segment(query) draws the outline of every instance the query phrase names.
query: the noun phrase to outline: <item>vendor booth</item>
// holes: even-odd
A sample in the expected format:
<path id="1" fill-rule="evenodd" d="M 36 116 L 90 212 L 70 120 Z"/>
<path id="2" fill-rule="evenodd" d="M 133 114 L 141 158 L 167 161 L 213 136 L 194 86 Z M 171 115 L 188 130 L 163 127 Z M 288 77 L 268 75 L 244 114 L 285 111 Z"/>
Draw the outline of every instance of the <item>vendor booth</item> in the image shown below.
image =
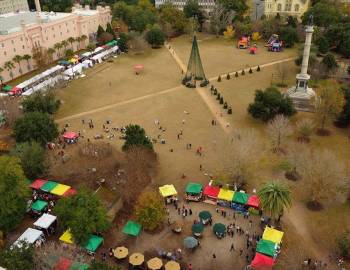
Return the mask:
<path id="1" fill-rule="evenodd" d="M 184 240 L 184 246 L 189 249 L 192 249 L 198 246 L 198 240 L 195 238 L 191 236 L 187 237 Z"/>
<path id="2" fill-rule="evenodd" d="M 33 225 L 36 227 L 34 228 L 36 228 L 43 231 L 48 235 L 54 233 L 57 225 L 57 217 L 49 214 L 44 213 Z"/>
<path id="3" fill-rule="evenodd" d="M 248 207 L 246 205 L 249 195 L 241 191 L 236 191 L 234 194 L 232 203 L 231 207 L 236 211 L 238 212 L 245 213 L 248 211 Z"/>
<path id="4" fill-rule="evenodd" d="M 256 253 L 254 258 L 252 262 L 251 261 L 251 266 L 252 268 L 257 270 L 262 269 L 266 270 L 270 269 L 272 270 L 273 264 L 274 266 L 274 262 L 273 258 L 270 257 L 260 253 Z"/>
<path id="5" fill-rule="evenodd" d="M 177 192 L 174 186 L 175 185 L 165 185 L 160 187 L 159 188 L 160 194 L 161 194 L 167 204 L 172 203 L 174 199 L 177 199 Z"/>
<path id="6" fill-rule="evenodd" d="M 40 246 L 45 240 L 45 238 L 43 232 L 39 230 L 31 228 L 27 228 L 25 232 L 14 242 L 12 246 L 14 246 L 21 247 L 23 241 L 27 242 L 29 244 L 33 244 L 36 246 Z"/>
<path id="7" fill-rule="evenodd" d="M 67 185 L 61 184 L 59 184 L 55 186 L 50 192 L 52 194 L 58 196 L 64 196 L 64 194 L 71 189 L 71 187 Z"/>
<path id="8" fill-rule="evenodd" d="M 270 227 L 266 226 L 264 232 L 262 236 L 262 239 L 271 241 L 272 242 L 277 244 L 281 244 L 284 232 L 280 231 Z"/>
<path id="9" fill-rule="evenodd" d="M 209 185 L 207 185 L 204 189 L 203 193 L 204 197 L 204 202 L 212 204 L 217 204 L 217 200 L 219 192 L 220 192 L 220 188 L 215 186 Z"/>
<path id="10" fill-rule="evenodd" d="M 36 201 L 32 203 L 31 208 L 31 214 L 35 216 L 40 216 L 45 212 L 48 210 L 48 202 L 41 200 L 36 200 Z"/>
<path id="11" fill-rule="evenodd" d="M 49 193 L 52 190 L 58 185 L 58 183 L 54 181 L 47 181 L 45 184 L 40 187 L 40 189 L 41 191 Z"/>
<path id="12" fill-rule="evenodd" d="M 192 228 L 192 232 L 195 237 L 201 237 L 204 229 L 204 227 L 203 223 L 199 222 L 196 222 L 198 223 L 193 224 L 191 230 Z"/>
<path id="13" fill-rule="evenodd" d="M 249 207 L 248 210 L 251 214 L 259 214 L 260 210 L 260 200 L 258 196 L 257 195 L 253 195 L 249 197 L 247 203 L 245 204 Z"/>
<path id="14" fill-rule="evenodd" d="M 127 248 L 123 246 L 119 247 L 117 247 L 113 250 L 113 254 L 115 258 L 119 260 L 124 259 L 128 256 L 128 252 L 129 253 Z"/>
<path id="15" fill-rule="evenodd" d="M 168 261 L 165 265 L 164 269 L 167 270 L 181 270 L 180 264 L 178 262 L 171 260 L 172 261 Z"/>
<path id="16" fill-rule="evenodd" d="M 161 259 L 157 257 L 155 257 L 147 261 L 147 268 L 150 270 L 161 270 L 163 266 L 163 263 Z"/>
<path id="17" fill-rule="evenodd" d="M 83 65 L 80 63 L 79 63 L 75 65 L 71 67 L 70 67 L 63 72 L 64 75 L 69 77 L 72 78 L 78 75 L 82 74 Z"/>
<path id="18" fill-rule="evenodd" d="M 65 142 L 69 144 L 73 144 L 77 142 L 79 137 L 79 134 L 75 132 L 73 132 L 69 131 L 71 132 L 66 132 L 63 134 L 63 138 Z"/>
<path id="19" fill-rule="evenodd" d="M 215 225 L 214 223 L 213 230 L 214 234 L 216 235 L 218 239 L 219 239 L 223 238 L 226 234 L 226 226 L 224 224 L 220 223 L 216 223 Z"/>
<path id="20" fill-rule="evenodd" d="M 277 252 L 278 248 L 279 248 L 277 244 L 271 241 L 267 240 L 261 239 L 257 244 L 256 252 L 258 252 L 265 255 L 272 257 L 273 257 L 277 256 Z"/>
<path id="21" fill-rule="evenodd" d="M 129 220 L 126 225 L 125 225 L 123 229 L 123 233 L 133 236 L 138 236 L 140 234 L 141 230 L 141 225 L 135 222 Z"/>
<path id="22" fill-rule="evenodd" d="M 187 201 L 200 201 L 202 198 L 203 192 L 203 188 L 201 184 L 197 183 L 188 183 L 187 187 L 186 188 L 186 192 L 185 196 Z"/>
<path id="23" fill-rule="evenodd" d="M 87 251 L 88 254 L 93 255 L 99 247 L 103 242 L 103 238 L 99 236 L 95 235 L 90 235 L 90 236 L 86 244 L 81 246 Z M 68 244 L 74 244 L 74 243 L 70 230 L 66 230 L 61 236 L 59 239 L 59 240 L 64 242 Z"/>
<path id="24" fill-rule="evenodd" d="M 225 189 L 221 188 L 220 190 L 217 199 L 218 197 L 217 203 L 218 205 L 227 207 L 231 207 L 233 197 L 234 197 L 235 192 L 231 190 L 227 189 Z"/>
<path id="25" fill-rule="evenodd" d="M 34 180 L 32 183 L 31 183 L 29 187 L 35 190 L 40 190 L 40 189 L 43 185 L 47 183 L 47 180 L 39 179 Z"/>
<path id="26" fill-rule="evenodd" d="M 203 224 L 205 225 L 211 222 L 212 216 L 210 212 L 208 211 L 201 211 L 199 214 L 199 218 L 202 223 Z"/>
<path id="27" fill-rule="evenodd" d="M 129 264 L 131 265 L 132 269 L 142 269 L 141 267 L 143 266 L 144 262 L 144 255 L 140 253 L 132 253 L 134 254 L 130 255 L 129 260 Z"/>

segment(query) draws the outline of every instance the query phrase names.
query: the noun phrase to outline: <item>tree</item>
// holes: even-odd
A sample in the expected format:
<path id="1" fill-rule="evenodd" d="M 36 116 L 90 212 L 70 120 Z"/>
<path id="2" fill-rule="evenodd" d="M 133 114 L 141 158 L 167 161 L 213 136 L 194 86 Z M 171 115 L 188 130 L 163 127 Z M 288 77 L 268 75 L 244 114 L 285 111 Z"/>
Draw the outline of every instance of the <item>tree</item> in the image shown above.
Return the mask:
<path id="1" fill-rule="evenodd" d="M 127 151 L 130 147 L 134 145 L 139 146 L 143 146 L 149 149 L 153 150 L 153 145 L 149 138 L 147 137 L 144 129 L 138 125 L 134 125 L 130 124 L 131 125 L 126 126 L 125 137 L 125 142 L 122 148 L 123 151 Z"/>
<path id="2" fill-rule="evenodd" d="M 178 35 L 183 34 L 186 26 L 187 21 L 185 17 L 183 12 L 174 7 L 171 3 L 166 3 L 160 7 L 160 22 L 164 31 L 168 38 L 172 37 L 174 35 Z"/>
<path id="3" fill-rule="evenodd" d="M 275 181 L 271 181 L 264 184 L 258 192 L 258 195 L 260 199 L 262 208 L 266 211 L 270 213 L 273 218 L 277 219 L 277 222 L 279 222 L 284 213 L 284 209 L 291 207 L 292 201 L 291 192 L 288 186 L 283 183 Z"/>
<path id="4" fill-rule="evenodd" d="M 19 103 L 17 99 L 13 99 L 12 97 L 2 97 L 0 100 L 0 111 L 2 111 L 5 118 L 6 124 L 7 126 L 12 128 L 14 123 L 15 123 L 16 119 L 22 115 L 22 111 L 19 107 Z"/>
<path id="5" fill-rule="evenodd" d="M 284 63 L 279 63 L 276 67 L 277 74 L 280 79 L 280 84 L 279 82 L 278 86 L 283 87 L 288 86 L 285 83 L 285 81 L 287 78 L 289 71 L 289 67 Z"/>
<path id="6" fill-rule="evenodd" d="M 317 210 L 322 208 L 322 202 L 325 202 L 334 197 L 339 191 L 339 187 L 341 183 L 345 182 L 344 166 L 331 151 L 314 149 L 313 151 L 309 151 L 308 155 L 305 156 L 304 165 L 300 171 L 302 176 L 304 180 L 304 188 L 308 194 L 307 195 L 308 200 L 309 198 L 308 206 L 313 209 Z"/>
<path id="7" fill-rule="evenodd" d="M 287 165 L 285 176 L 288 179 L 294 181 L 301 179 L 301 173 L 304 168 L 306 158 L 310 150 L 307 148 L 302 144 L 294 142 L 293 142 L 288 145 L 286 157 Z"/>
<path id="8" fill-rule="evenodd" d="M 342 257 L 343 257 L 348 260 L 349 258 L 350 260 L 350 230 L 346 230 L 345 232 L 340 235 L 337 239 L 337 243 L 339 251 Z"/>
<path id="9" fill-rule="evenodd" d="M 88 37 L 85 35 L 80 36 L 82 37 L 77 37 L 76 39 L 78 43 L 78 48 L 80 51 L 80 43 L 82 42 L 85 48 L 86 42 L 87 39 L 88 41 Z"/>
<path id="10" fill-rule="evenodd" d="M 95 195 L 86 190 L 80 190 L 77 195 L 60 199 L 54 209 L 54 212 L 60 221 L 59 225 L 65 230 L 69 228 L 75 243 L 79 245 L 83 245 L 86 244 L 90 234 L 99 233 L 104 231 L 109 228 L 109 223 L 107 219 L 107 214 L 105 209 Z"/>
<path id="11" fill-rule="evenodd" d="M 321 1 L 321 2 L 316 3 L 315 5 L 308 9 L 309 10 L 303 14 L 302 18 L 303 24 L 306 25 L 311 14 L 312 16 L 313 14 L 313 20 L 315 25 L 322 27 L 328 27 L 333 24 L 340 22 L 343 16 L 341 10 L 340 10 L 338 5 L 334 5 L 334 4 Z"/>
<path id="12" fill-rule="evenodd" d="M 53 54 L 57 51 L 53 48 L 48 48 L 47 52 L 51 63 L 52 61 L 53 63 Z"/>
<path id="13" fill-rule="evenodd" d="M 152 231 L 156 229 L 163 224 L 166 214 L 164 200 L 159 194 L 160 193 L 150 190 L 146 190 L 140 195 L 135 206 L 135 215 L 137 220 L 142 226 L 146 230 Z"/>
<path id="14" fill-rule="evenodd" d="M 329 120 L 334 119 L 340 114 L 343 108 L 344 104 L 344 97 L 340 87 L 339 83 L 333 80 L 328 80 L 323 82 L 318 92 L 318 98 L 316 101 L 316 113 L 315 115 L 316 119 L 316 123 L 318 127 L 318 135 L 327 135 L 329 132 L 325 129 L 326 125 Z"/>
<path id="15" fill-rule="evenodd" d="M 64 47 L 64 51 L 66 51 L 67 50 L 68 42 L 69 41 L 63 40 L 61 43 L 62 47 Z"/>
<path id="16" fill-rule="evenodd" d="M 234 16 L 234 11 L 230 10 L 229 11 L 224 8 L 221 4 L 217 3 L 216 3 L 210 17 L 210 23 L 216 35 L 216 37 L 218 37 L 220 33 L 227 25 L 232 23 Z"/>
<path id="17" fill-rule="evenodd" d="M 338 68 L 338 65 L 336 61 L 334 56 L 331 54 L 326 54 L 326 56 L 324 56 L 321 62 L 326 68 L 327 71 L 330 72 L 331 72 Z"/>
<path id="18" fill-rule="evenodd" d="M 19 161 L 17 158 L 8 156 L 0 156 L 0 192 L 1 196 L 0 213 L 0 230 L 6 233 L 11 231 L 15 229 L 18 224 L 20 223 L 26 212 L 27 202 L 29 195 L 29 190 L 25 181 L 25 177 Z"/>
<path id="19" fill-rule="evenodd" d="M 128 49 L 129 49 L 136 54 L 142 54 L 148 48 L 148 44 L 143 37 L 144 36 L 136 32 L 133 31 L 128 34 L 128 41 L 127 45 Z"/>
<path id="20" fill-rule="evenodd" d="M 26 54 L 24 55 L 23 55 L 22 59 L 26 61 L 27 61 L 27 69 L 30 70 L 31 70 L 31 67 L 29 62 L 32 57 L 30 55 Z"/>
<path id="21" fill-rule="evenodd" d="M 290 116 L 296 113 L 296 111 L 293 106 L 293 104 L 290 98 L 281 94 L 277 89 L 273 87 L 269 87 L 263 91 L 261 90 L 256 90 L 255 94 L 255 98 L 253 103 L 249 104 L 248 109 L 248 113 L 252 115 L 253 118 L 260 119 L 266 122 L 275 117 L 276 115 L 281 114 L 286 116 Z"/>
<path id="22" fill-rule="evenodd" d="M 308 142 L 310 141 L 310 137 L 313 131 L 315 126 L 313 121 L 311 119 L 307 118 L 302 118 L 296 123 L 296 127 L 299 137 L 298 135 L 298 140 L 300 140 L 302 142 Z"/>
<path id="23" fill-rule="evenodd" d="M 0 256 L 1 266 L 6 267 L 7 270 L 30 269 L 34 269 L 34 248 L 33 246 L 28 244 L 27 242 L 23 241 L 20 247 L 17 246 L 9 247 L 5 249 L 0 249 Z"/>
<path id="24" fill-rule="evenodd" d="M 127 52 L 128 51 L 128 47 L 127 43 L 128 41 L 128 37 L 126 33 L 121 33 L 119 34 L 118 45 L 120 50 L 124 52 Z"/>
<path id="25" fill-rule="evenodd" d="M 90 53 L 91 53 L 95 50 L 96 46 L 94 43 L 89 43 L 86 48 Z"/>
<path id="26" fill-rule="evenodd" d="M 49 58 L 47 53 L 47 49 L 43 47 L 34 47 L 32 50 L 33 59 L 34 59 L 38 68 L 41 68 L 46 66 L 48 62 Z"/>
<path id="27" fill-rule="evenodd" d="M 11 78 L 12 80 L 13 78 L 13 74 L 12 70 L 13 70 L 15 66 L 14 66 L 13 62 L 9 61 L 8 61 L 4 63 L 4 68 L 8 71 Z"/>
<path id="28" fill-rule="evenodd" d="M 23 100 L 21 104 L 24 112 L 33 112 L 37 111 L 39 112 L 51 114 L 55 114 L 58 110 L 61 104 L 60 100 L 56 98 L 55 92 L 51 91 L 44 92 L 38 91 L 33 94 L 27 97 Z"/>
<path id="29" fill-rule="evenodd" d="M 204 23 L 206 18 L 205 17 L 204 13 L 200 7 L 197 0 L 190 0 L 186 2 L 186 4 L 183 9 L 183 12 L 186 18 L 196 18 L 197 22 L 198 21 L 199 26 L 199 30 L 201 33 L 203 24 Z"/>
<path id="30" fill-rule="evenodd" d="M 276 115 L 273 120 L 272 120 L 268 123 L 267 132 L 270 138 L 272 145 L 274 151 L 276 152 L 280 151 L 283 144 L 285 140 L 292 132 L 293 131 L 289 123 L 289 119 L 287 118 L 283 115 Z"/>
<path id="31" fill-rule="evenodd" d="M 54 49 L 56 50 L 58 58 L 62 57 L 61 56 L 60 51 L 62 48 L 63 47 L 61 43 L 57 43 L 54 45 Z"/>
<path id="32" fill-rule="evenodd" d="M 298 20 L 297 17 L 292 16 L 288 16 L 287 19 L 287 25 L 294 28 L 297 28 L 298 24 Z"/>
<path id="33" fill-rule="evenodd" d="M 18 55 L 15 55 L 12 60 L 14 62 L 18 65 L 19 69 L 19 73 L 22 74 L 23 71 L 22 71 L 20 63 L 23 59 L 22 56 Z"/>
<path id="34" fill-rule="evenodd" d="M 318 48 L 318 51 L 322 54 L 326 54 L 329 50 L 329 48 L 330 46 L 328 41 L 325 36 L 321 36 L 317 38 L 316 42 L 315 42 Z"/>
<path id="35" fill-rule="evenodd" d="M 102 33 L 98 38 L 98 41 L 99 45 L 103 45 L 113 40 L 113 36 L 110 34 L 106 32 Z"/>
<path id="36" fill-rule="evenodd" d="M 225 9 L 227 11 L 234 11 L 235 13 L 235 17 L 238 18 L 242 18 L 244 14 L 248 9 L 247 3 L 245 1 L 241 0 L 219 0 L 218 3 L 222 5 Z"/>
<path id="37" fill-rule="evenodd" d="M 19 159 L 24 172 L 27 178 L 31 179 L 35 179 L 43 175 L 46 171 L 48 167 L 48 163 L 46 161 L 46 154 L 44 149 L 41 145 L 36 142 L 24 142 L 26 143 L 16 144 L 15 148 L 11 152 L 11 154 Z"/>
<path id="38" fill-rule="evenodd" d="M 73 37 L 69 37 L 67 40 L 67 42 L 69 42 L 71 46 L 71 50 L 74 51 L 73 43 L 77 40 Z"/>
<path id="39" fill-rule="evenodd" d="M 160 26 L 155 25 L 147 32 L 145 37 L 147 41 L 152 47 L 153 48 L 158 48 L 162 46 L 164 44 L 165 40 L 165 35 L 159 27 Z"/>
<path id="40" fill-rule="evenodd" d="M 350 87 L 348 86 L 344 86 L 346 87 L 342 87 L 342 89 L 345 101 L 341 112 L 335 122 L 336 126 L 341 127 L 347 127 L 350 123 Z"/>
<path id="41" fill-rule="evenodd" d="M 299 40 L 297 29 L 291 26 L 286 26 L 281 28 L 280 33 L 281 39 L 284 41 L 285 47 L 290 48 L 294 46 L 294 44 L 298 42 Z"/>
<path id="42" fill-rule="evenodd" d="M 107 23 L 106 32 L 112 35 L 113 37 L 114 40 L 116 38 L 114 30 L 113 31 L 112 27 L 110 23 Z"/>
<path id="43" fill-rule="evenodd" d="M 22 117 L 17 119 L 14 125 L 14 135 L 17 142 L 24 142 L 35 141 L 43 145 L 56 139 L 58 135 L 58 131 L 57 124 L 55 124 L 53 119 L 47 114 L 40 112 L 31 112 L 26 114 Z"/>

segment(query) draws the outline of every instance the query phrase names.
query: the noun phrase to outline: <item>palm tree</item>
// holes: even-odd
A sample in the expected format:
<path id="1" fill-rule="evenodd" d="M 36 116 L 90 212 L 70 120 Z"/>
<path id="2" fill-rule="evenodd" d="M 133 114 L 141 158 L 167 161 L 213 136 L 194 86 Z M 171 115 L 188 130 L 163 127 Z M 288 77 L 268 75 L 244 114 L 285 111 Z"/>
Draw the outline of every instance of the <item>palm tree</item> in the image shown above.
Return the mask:
<path id="1" fill-rule="evenodd" d="M 73 37 L 70 37 L 66 40 L 71 44 L 71 48 L 74 52 L 73 43 L 77 40 Z"/>
<path id="2" fill-rule="evenodd" d="M 19 69 L 19 73 L 22 74 L 22 71 L 20 63 L 23 59 L 22 56 L 18 55 L 15 55 L 12 60 L 14 62 L 17 64 L 18 64 Z"/>
<path id="3" fill-rule="evenodd" d="M 275 218 L 279 222 L 284 212 L 284 208 L 287 208 L 291 206 L 291 192 L 288 186 L 280 182 L 272 181 L 271 182 L 265 183 L 261 189 L 259 190 L 258 195 L 260 199 L 262 208 L 267 211 L 270 212 L 271 216 Z"/>
<path id="4" fill-rule="evenodd" d="M 3 82 L 4 78 L 0 75 L 0 79 L 1 84 L 0 85 L 0 89 L 2 89 Z M 4 69 L 0 67 L 0 74 L 4 71 Z"/>
<path id="5" fill-rule="evenodd" d="M 9 73 L 9 74 L 13 80 L 13 74 L 12 70 L 13 68 L 14 70 L 15 66 L 12 61 L 8 61 L 4 63 L 4 67 Z"/>
<path id="6" fill-rule="evenodd" d="M 77 49 L 78 50 L 80 50 L 81 41 L 82 41 L 81 37 L 78 37 L 75 39 L 78 44 Z"/>
<path id="7" fill-rule="evenodd" d="M 85 42 L 88 38 L 86 35 L 82 35 L 80 38 L 81 38 L 81 42 L 83 42 L 83 44 L 86 45 Z M 85 46 L 84 46 L 84 47 L 85 47 Z"/>
<path id="8" fill-rule="evenodd" d="M 64 39 L 61 43 L 62 47 L 66 48 L 65 49 L 66 51 L 68 44 L 69 43 L 65 40 Z"/>
<path id="9" fill-rule="evenodd" d="M 96 46 L 94 43 L 89 43 L 86 48 L 90 53 L 91 51 L 91 53 L 95 50 Z"/>
<path id="10" fill-rule="evenodd" d="M 61 43 L 57 43 L 54 45 L 54 49 L 58 52 L 57 53 L 58 58 L 60 58 L 60 49 L 63 47 Z"/>
<path id="11" fill-rule="evenodd" d="M 23 55 L 22 59 L 26 61 L 27 61 L 27 69 L 30 70 L 31 70 L 31 67 L 29 61 L 32 57 L 30 55 L 26 54 L 24 55 Z"/>
<path id="12" fill-rule="evenodd" d="M 47 52 L 49 56 L 50 60 L 51 63 L 53 60 L 53 54 L 57 51 L 53 48 L 48 48 Z"/>

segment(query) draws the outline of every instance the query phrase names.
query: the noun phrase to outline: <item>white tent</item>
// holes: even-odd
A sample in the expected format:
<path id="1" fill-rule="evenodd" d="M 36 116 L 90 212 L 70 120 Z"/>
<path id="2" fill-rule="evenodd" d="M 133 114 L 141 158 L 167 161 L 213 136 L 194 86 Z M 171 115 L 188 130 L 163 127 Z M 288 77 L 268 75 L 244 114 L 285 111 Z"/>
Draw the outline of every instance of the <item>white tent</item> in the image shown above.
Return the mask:
<path id="1" fill-rule="evenodd" d="M 95 48 L 95 49 L 93 53 L 95 54 L 103 50 L 103 48 L 102 47 L 99 47 Z"/>
<path id="2" fill-rule="evenodd" d="M 56 221 L 57 217 L 49 214 L 44 213 L 33 225 L 39 228 L 46 229 L 47 229 Z"/>
<path id="3" fill-rule="evenodd" d="M 33 244 L 38 240 L 44 237 L 44 235 L 42 231 L 36 229 L 28 228 L 14 243 L 12 246 L 16 246 L 21 247 L 21 241 L 25 241 L 30 244 Z"/>
<path id="4" fill-rule="evenodd" d="M 83 57 L 89 57 L 93 54 L 90 52 L 86 52 L 81 55 Z"/>
<path id="5" fill-rule="evenodd" d="M 83 65 L 80 63 L 74 66 L 69 68 L 63 72 L 63 74 L 71 77 L 78 74 L 81 74 L 82 72 Z"/>
<path id="6" fill-rule="evenodd" d="M 84 60 L 82 63 L 82 64 L 85 69 L 89 68 L 93 66 L 93 62 L 90 60 Z"/>

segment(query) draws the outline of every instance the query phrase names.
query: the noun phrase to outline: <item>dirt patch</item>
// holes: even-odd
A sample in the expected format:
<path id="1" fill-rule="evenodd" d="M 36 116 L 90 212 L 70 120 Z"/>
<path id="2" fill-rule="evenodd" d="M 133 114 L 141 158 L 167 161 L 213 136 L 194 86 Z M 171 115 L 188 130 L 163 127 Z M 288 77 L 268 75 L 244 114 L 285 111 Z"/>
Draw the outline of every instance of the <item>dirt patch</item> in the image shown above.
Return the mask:
<path id="1" fill-rule="evenodd" d="M 331 131 L 327 129 L 317 129 L 316 132 L 317 135 L 320 136 L 329 136 L 331 135 Z"/>
<path id="2" fill-rule="evenodd" d="M 307 203 L 307 208 L 312 211 L 320 211 L 324 208 L 322 204 L 318 202 L 314 201 L 310 201 L 308 202 Z"/>

